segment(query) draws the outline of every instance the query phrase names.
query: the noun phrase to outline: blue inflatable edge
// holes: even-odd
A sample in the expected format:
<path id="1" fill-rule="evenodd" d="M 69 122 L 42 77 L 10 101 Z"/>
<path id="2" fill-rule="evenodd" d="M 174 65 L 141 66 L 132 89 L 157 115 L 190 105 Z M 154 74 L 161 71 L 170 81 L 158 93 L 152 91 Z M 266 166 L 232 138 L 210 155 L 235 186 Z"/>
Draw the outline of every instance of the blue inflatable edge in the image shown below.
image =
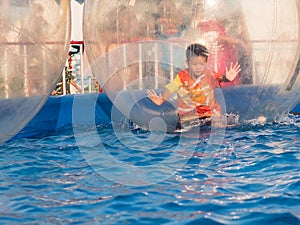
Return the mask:
<path id="1" fill-rule="evenodd" d="M 11 139 L 15 139 L 27 137 L 42 136 L 78 125 L 79 126 L 107 125 L 111 124 L 111 111 L 113 106 L 106 94 L 98 94 L 95 93 L 91 94 L 74 95 L 56 96 L 50 96 L 49 98 L 41 109 L 29 123 L 15 136 Z M 80 110 L 80 112 L 75 112 L 81 115 L 80 119 L 74 121 L 72 116 L 73 112 L 74 103 L 79 104 L 79 108 L 77 105 L 76 110 Z M 87 117 L 91 114 L 87 110 L 92 103 L 94 107 L 95 116 L 91 119 Z M 291 112 L 293 114 L 300 114 L 300 103 L 298 103 Z M 120 112 L 119 114 L 120 120 L 125 118 Z M 76 98 L 76 101 L 73 100 Z"/>
<path id="2" fill-rule="evenodd" d="M 72 95 L 58 96 L 50 96 L 44 105 L 41 109 L 29 123 L 15 136 L 11 139 L 25 138 L 23 137 L 43 136 L 55 132 L 66 129 L 71 128 L 74 126 L 84 126 L 107 125 L 111 123 L 110 115 L 112 108 L 112 104 L 107 95 L 103 94 L 98 94 L 93 94 Z M 77 114 L 81 115 L 79 119 L 73 120 L 73 107 L 77 110 Z M 91 105 L 93 106 L 94 114 L 94 118 L 89 118 L 91 114 L 89 110 L 91 109 Z M 76 108 L 74 104 L 77 104 Z M 121 113 L 119 117 L 122 117 Z"/>

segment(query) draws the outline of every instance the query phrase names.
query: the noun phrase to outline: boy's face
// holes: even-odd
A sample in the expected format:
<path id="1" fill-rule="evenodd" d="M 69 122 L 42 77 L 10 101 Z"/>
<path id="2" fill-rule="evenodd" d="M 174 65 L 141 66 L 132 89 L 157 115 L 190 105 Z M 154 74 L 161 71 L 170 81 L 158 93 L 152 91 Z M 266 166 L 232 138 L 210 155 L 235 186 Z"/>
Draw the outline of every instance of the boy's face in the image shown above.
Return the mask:
<path id="1" fill-rule="evenodd" d="M 188 64 L 190 74 L 193 76 L 197 77 L 202 75 L 203 74 L 206 67 L 206 62 L 207 64 L 206 58 L 203 56 L 192 56 L 188 62 L 187 60 L 187 66 Z"/>

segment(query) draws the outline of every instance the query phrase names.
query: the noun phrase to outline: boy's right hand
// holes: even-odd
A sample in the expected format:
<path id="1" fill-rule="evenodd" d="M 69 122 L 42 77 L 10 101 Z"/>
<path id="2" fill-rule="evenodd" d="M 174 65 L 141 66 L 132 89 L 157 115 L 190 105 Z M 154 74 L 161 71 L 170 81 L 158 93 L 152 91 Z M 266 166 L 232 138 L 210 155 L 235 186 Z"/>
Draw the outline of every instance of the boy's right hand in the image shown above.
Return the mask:
<path id="1" fill-rule="evenodd" d="M 154 103 L 157 105 L 162 105 L 164 101 L 164 100 L 161 94 L 159 95 L 158 96 L 154 90 L 148 90 L 147 93 L 148 96 L 152 101 Z"/>

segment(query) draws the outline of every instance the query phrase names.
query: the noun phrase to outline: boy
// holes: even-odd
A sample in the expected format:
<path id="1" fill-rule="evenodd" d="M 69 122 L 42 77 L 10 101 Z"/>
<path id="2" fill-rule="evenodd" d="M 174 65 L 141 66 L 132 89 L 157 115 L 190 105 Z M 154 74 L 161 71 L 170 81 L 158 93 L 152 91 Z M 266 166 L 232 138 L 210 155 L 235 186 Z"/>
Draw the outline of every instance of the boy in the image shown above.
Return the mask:
<path id="1" fill-rule="evenodd" d="M 161 105 L 169 98 L 172 93 L 177 92 L 178 104 L 178 112 L 180 120 L 180 123 L 198 118 L 204 120 L 210 119 L 212 116 L 221 117 L 221 106 L 216 102 L 214 90 L 216 87 L 220 87 L 220 82 L 226 82 L 233 81 L 241 69 L 238 63 L 234 65 L 231 63 L 230 69 L 226 68 L 226 75 L 221 75 L 207 69 L 208 51 L 205 46 L 198 44 L 191 44 L 186 51 L 186 62 L 188 67 L 178 73 L 173 82 L 166 85 L 166 89 L 162 94 L 158 95 L 153 91 L 148 90 L 148 97 L 157 105 Z"/>

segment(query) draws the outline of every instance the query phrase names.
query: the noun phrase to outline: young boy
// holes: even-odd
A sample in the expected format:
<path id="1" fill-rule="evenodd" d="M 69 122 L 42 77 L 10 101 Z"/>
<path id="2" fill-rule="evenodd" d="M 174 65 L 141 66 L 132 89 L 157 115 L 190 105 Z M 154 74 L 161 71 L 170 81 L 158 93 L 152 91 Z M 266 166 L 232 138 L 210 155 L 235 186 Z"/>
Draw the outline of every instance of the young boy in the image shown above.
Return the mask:
<path id="1" fill-rule="evenodd" d="M 198 118 L 204 120 L 209 119 L 213 116 L 217 117 L 221 116 L 221 108 L 216 100 L 214 91 L 216 87 L 220 87 L 220 82 L 226 82 L 233 81 L 241 69 L 238 63 L 234 65 L 231 63 L 230 69 L 226 68 L 226 75 L 221 75 L 207 69 L 208 51 L 205 46 L 198 44 L 191 44 L 186 51 L 186 58 L 187 68 L 179 72 L 173 81 L 166 85 L 166 89 L 163 94 L 157 95 L 154 91 L 150 90 L 148 92 L 148 97 L 157 105 L 161 105 L 169 98 L 172 93 L 177 92 L 178 104 L 178 112 L 180 120 L 180 123 Z"/>

